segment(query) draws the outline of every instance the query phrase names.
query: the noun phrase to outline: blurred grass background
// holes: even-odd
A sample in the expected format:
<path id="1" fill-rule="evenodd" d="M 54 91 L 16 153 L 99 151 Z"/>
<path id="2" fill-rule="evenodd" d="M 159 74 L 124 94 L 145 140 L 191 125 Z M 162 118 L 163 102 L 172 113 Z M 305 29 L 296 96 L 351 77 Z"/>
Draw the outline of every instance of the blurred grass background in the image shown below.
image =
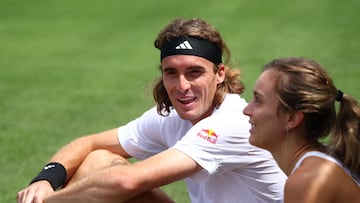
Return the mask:
<path id="1" fill-rule="evenodd" d="M 260 71 L 262 65 L 275 58 L 287 56 L 300 56 L 314 58 L 324 65 L 333 77 L 338 88 L 360 99 L 359 67 L 360 61 L 360 25 L 359 16 L 360 2 L 355 0 L 340 1 L 334 0 L 274 0 L 270 1 L 254 0 L 250 1 L 242 0 L 207 1 L 177 0 L 170 1 L 152 0 L 115 1 L 85 0 L 66 1 L 52 0 L 0 0 L 0 7 L 0 167 L 0 202 L 15 202 L 16 193 L 27 185 L 29 181 L 61 146 L 79 136 L 93 133 L 116 127 L 136 117 L 153 105 L 151 87 L 154 78 L 158 76 L 159 52 L 153 48 L 153 42 L 161 28 L 171 20 L 178 17 L 199 17 L 208 21 L 218 29 L 232 51 L 232 62 L 244 71 L 243 80 L 247 87 L 244 97 L 249 100 L 254 82 Z M 184 183 L 180 181 L 164 188 L 166 192 L 178 202 L 189 202 Z"/>

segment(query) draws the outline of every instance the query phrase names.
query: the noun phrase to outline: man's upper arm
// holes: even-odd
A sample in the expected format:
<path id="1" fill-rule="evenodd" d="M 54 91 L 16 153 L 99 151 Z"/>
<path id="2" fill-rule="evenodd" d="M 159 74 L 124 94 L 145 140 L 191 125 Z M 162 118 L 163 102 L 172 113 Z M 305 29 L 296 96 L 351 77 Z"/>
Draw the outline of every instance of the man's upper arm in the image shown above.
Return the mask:
<path id="1" fill-rule="evenodd" d="M 123 148 L 119 142 L 118 137 L 118 128 L 115 128 L 110 130 L 102 132 L 97 134 L 91 135 L 92 142 L 93 144 L 95 149 L 105 149 L 117 154 L 121 155 L 123 157 L 127 158 L 131 157 Z"/>

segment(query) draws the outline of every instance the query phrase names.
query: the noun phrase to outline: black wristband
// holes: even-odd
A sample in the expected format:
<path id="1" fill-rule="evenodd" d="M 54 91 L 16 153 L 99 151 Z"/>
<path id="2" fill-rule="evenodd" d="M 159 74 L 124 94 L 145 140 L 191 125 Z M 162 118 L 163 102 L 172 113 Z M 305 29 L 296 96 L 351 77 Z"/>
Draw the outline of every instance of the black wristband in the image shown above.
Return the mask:
<path id="1" fill-rule="evenodd" d="M 66 176 L 67 176 L 65 167 L 61 164 L 56 162 L 52 162 L 47 164 L 46 164 L 42 170 L 30 183 L 31 184 L 38 181 L 43 180 L 44 180 L 48 181 L 51 185 L 53 187 L 54 191 L 64 184 L 66 180 Z"/>

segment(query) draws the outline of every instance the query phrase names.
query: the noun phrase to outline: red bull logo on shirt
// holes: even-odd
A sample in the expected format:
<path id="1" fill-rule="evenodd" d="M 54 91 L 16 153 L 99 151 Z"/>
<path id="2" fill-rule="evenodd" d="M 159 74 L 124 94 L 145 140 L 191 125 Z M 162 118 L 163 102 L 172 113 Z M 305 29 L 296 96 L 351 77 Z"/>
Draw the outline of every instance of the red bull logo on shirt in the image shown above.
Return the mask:
<path id="1" fill-rule="evenodd" d="M 215 130 L 209 129 L 204 129 L 198 133 L 197 136 L 204 139 L 204 140 L 208 141 L 213 144 L 215 144 L 217 142 L 218 136 L 214 131 Z"/>

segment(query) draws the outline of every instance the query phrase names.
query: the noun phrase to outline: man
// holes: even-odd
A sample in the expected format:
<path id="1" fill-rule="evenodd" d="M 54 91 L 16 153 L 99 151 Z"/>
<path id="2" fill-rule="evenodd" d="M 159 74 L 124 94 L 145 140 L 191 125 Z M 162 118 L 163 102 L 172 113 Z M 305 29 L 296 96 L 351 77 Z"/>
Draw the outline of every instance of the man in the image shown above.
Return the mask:
<path id="1" fill-rule="evenodd" d="M 162 30 L 155 41 L 155 47 L 161 51 L 161 63 L 160 68 L 162 75 L 154 87 L 153 93 L 157 106 L 147 111 L 140 117 L 116 129 L 76 139 L 56 153 L 38 176 L 33 180 L 31 185 L 18 193 L 18 202 L 43 202 L 47 203 L 60 202 L 140 202 L 146 198 L 146 202 L 163 202 L 172 201 L 165 194 L 155 188 L 186 178 L 189 193 L 192 202 L 282 202 L 283 188 L 286 178 L 268 152 L 250 145 L 248 141 L 250 125 L 242 112 L 247 103 L 240 96 L 245 88 L 239 78 L 240 72 L 226 65 L 230 57 L 230 52 L 216 29 L 201 19 L 175 19 Z M 125 158 L 133 157 L 142 160 L 134 164 L 128 164 Z M 54 192 L 59 186 L 66 183 L 64 188 Z M 223 54 L 227 59 L 224 64 L 222 61 Z"/>

